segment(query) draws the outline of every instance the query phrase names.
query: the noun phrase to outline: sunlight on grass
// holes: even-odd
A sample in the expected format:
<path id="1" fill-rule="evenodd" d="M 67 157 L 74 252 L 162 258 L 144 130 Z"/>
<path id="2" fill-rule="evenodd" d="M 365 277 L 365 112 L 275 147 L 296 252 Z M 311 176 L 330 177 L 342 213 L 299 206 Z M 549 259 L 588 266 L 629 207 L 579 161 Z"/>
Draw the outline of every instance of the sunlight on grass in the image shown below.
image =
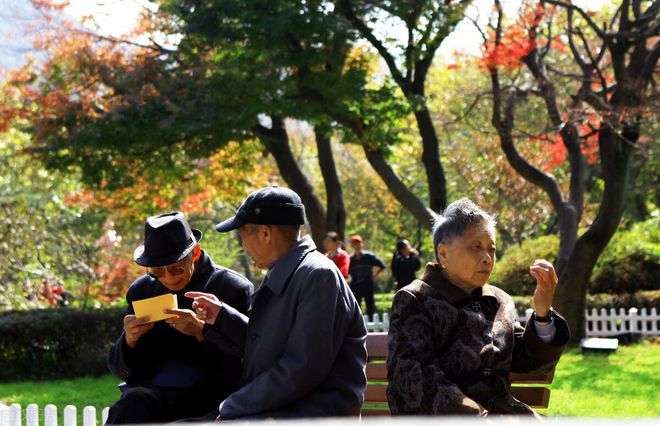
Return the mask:
<path id="1" fill-rule="evenodd" d="M 0 384 L 0 402 L 7 404 L 18 403 L 25 409 L 29 404 L 34 403 L 38 404 L 41 410 L 48 404 L 54 404 L 58 409 L 58 421 L 61 425 L 63 410 L 66 405 L 73 405 L 77 407 L 78 424 L 82 424 L 82 409 L 86 406 L 90 405 L 95 407 L 97 411 L 97 416 L 100 420 L 101 409 L 110 405 L 119 398 L 120 393 L 117 387 L 119 380 L 109 374 L 99 377 L 89 377 L 71 380 L 32 382 L 34 381 L 17 382 Z"/>
<path id="2" fill-rule="evenodd" d="M 547 411 L 547 415 L 606 417 L 644 417 L 660 415 L 660 376 L 657 371 L 660 364 L 660 345 L 646 342 L 637 345 L 629 346 L 620 346 L 615 354 L 608 355 L 600 354 L 582 354 L 579 349 L 570 349 L 562 357 L 555 374 L 549 406 Z"/>

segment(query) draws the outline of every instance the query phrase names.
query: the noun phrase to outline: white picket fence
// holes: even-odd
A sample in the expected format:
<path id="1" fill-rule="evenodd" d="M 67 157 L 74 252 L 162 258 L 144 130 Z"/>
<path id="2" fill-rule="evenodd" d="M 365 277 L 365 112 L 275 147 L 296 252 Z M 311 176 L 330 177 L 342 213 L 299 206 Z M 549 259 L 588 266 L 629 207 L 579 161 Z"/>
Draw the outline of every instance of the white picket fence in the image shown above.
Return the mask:
<path id="1" fill-rule="evenodd" d="M 654 307 L 649 310 L 645 308 L 640 309 L 632 308 L 626 311 L 624 308 L 616 309 L 597 309 L 585 310 L 585 332 L 587 337 L 607 337 L 627 333 L 637 333 L 644 337 L 656 337 L 660 336 L 660 315 L 658 315 L 657 308 Z M 370 322 L 365 314 L 364 321 L 369 332 L 388 331 L 389 325 L 389 315 L 385 312 L 381 318 L 379 314 L 375 314 Z M 528 309 L 525 313 L 518 313 L 518 319 L 523 325 L 534 310 Z"/>
<path id="2" fill-rule="evenodd" d="M 42 424 L 45 426 L 58 426 L 58 417 L 57 406 L 50 404 L 43 408 L 43 417 L 44 421 L 40 423 L 40 411 L 37 404 L 29 404 L 23 412 L 21 404 L 12 404 L 8 406 L 0 404 L 0 426 L 38 426 Z M 63 414 L 63 426 L 77 426 L 77 407 L 68 404 L 64 409 Z M 87 406 L 83 408 L 83 426 L 97 426 L 97 417 L 96 408 L 92 406 Z M 101 418 L 101 426 L 103 426 L 107 420 L 109 407 L 102 409 Z M 23 414 L 25 417 L 25 422 L 23 422 Z"/>
<path id="3" fill-rule="evenodd" d="M 643 337 L 656 337 L 660 336 L 660 315 L 655 307 L 648 310 L 645 308 L 640 309 L 632 308 L 627 311 L 622 308 L 618 310 L 610 308 L 609 312 L 605 309 L 592 309 L 586 312 L 586 335 L 589 337 L 605 337 L 625 333 L 639 333 Z"/>
<path id="4" fill-rule="evenodd" d="M 364 321 L 368 332 L 381 332 L 379 331 L 387 332 L 389 328 L 389 314 L 385 312 L 382 316 L 382 322 L 378 313 L 375 313 L 373 316 L 372 321 L 369 321 L 368 315 L 363 315 Z"/>

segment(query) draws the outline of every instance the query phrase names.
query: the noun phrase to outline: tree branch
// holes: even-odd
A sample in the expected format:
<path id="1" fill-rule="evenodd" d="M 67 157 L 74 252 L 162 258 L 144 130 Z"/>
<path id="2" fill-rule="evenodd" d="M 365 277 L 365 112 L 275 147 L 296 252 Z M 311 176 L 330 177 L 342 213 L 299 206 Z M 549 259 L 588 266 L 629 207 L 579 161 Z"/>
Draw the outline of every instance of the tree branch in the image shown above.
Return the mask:
<path id="1" fill-rule="evenodd" d="M 394 57 L 374 34 L 372 30 L 357 16 L 351 5 L 351 0 L 342 0 L 338 2 L 339 12 L 343 14 L 354 26 L 360 33 L 364 37 L 376 48 L 385 61 L 395 81 L 402 87 L 408 86 L 409 81 L 406 80 L 397 66 Z"/>
<path id="2" fill-rule="evenodd" d="M 593 20 L 590 15 L 581 8 L 573 4 L 569 3 L 559 0 L 543 0 L 547 3 L 562 7 L 568 10 L 570 9 L 574 10 L 580 14 L 581 16 L 587 23 L 596 33 L 600 38 L 605 38 L 605 34 L 598 26 Z"/>

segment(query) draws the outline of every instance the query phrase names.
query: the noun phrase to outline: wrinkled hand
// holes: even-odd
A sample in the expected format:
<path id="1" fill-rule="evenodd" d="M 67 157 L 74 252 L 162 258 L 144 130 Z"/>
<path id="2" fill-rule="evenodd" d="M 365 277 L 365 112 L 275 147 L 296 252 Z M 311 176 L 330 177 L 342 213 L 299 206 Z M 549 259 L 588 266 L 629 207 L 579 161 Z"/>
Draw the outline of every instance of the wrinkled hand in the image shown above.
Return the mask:
<path id="1" fill-rule="evenodd" d="M 197 315 L 192 310 L 186 309 L 166 309 L 164 313 L 175 315 L 175 317 L 165 319 L 164 321 L 172 327 L 183 334 L 195 337 L 201 342 L 203 339 L 203 329 L 204 321 L 197 317 Z"/>
<path id="2" fill-rule="evenodd" d="M 185 292 L 185 297 L 194 299 L 192 306 L 199 319 L 208 324 L 213 325 L 222 307 L 222 302 L 213 294 L 201 292 Z"/>
<path id="3" fill-rule="evenodd" d="M 149 317 L 142 317 L 138 318 L 134 315 L 125 315 L 123 321 L 123 325 L 125 336 L 125 340 L 129 347 L 134 348 L 141 336 L 152 329 L 154 327 L 154 323 L 149 321 Z"/>
<path id="4" fill-rule="evenodd" d="M 558 278 L 552 264 L 544 259 L 537 259 L 529 269 L 531 275 L 536 279 L 537 285 L 534 294 L 534 303 L 535 311 L 538 316 L 547 316 L 553 301 L 554 295 L 558 282 Z"/>

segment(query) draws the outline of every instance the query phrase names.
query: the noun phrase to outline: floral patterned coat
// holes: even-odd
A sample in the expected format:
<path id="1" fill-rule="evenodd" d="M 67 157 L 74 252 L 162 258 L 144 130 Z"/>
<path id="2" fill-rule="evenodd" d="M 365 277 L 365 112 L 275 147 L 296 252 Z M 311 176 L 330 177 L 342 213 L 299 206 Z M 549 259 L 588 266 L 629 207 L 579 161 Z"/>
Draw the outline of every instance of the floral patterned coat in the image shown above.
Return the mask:
<path id="1" fill-rule="evenodd" d="M 517 321 L 517 315 L 512 298 L 502 290 L 487 284 L 470 294 L 447 280 L 435 264 L 428 263 L 422 280 L 416 280 L 395 294 L 389 328 L 388 379 L 387 397 L 392 414 L 481 414 L 487 411 L 500 414 L 535 414 L 530 407 L 510 395 L 509 372 L 540 373 L 548 371 L 555 367 L 569 338 L 569 331 L 565 320 L 555 312 L 553 320 L 556 328 L 555 338 L 548 344 L 541 341 L 531 319 L 524 330 Z"/>

